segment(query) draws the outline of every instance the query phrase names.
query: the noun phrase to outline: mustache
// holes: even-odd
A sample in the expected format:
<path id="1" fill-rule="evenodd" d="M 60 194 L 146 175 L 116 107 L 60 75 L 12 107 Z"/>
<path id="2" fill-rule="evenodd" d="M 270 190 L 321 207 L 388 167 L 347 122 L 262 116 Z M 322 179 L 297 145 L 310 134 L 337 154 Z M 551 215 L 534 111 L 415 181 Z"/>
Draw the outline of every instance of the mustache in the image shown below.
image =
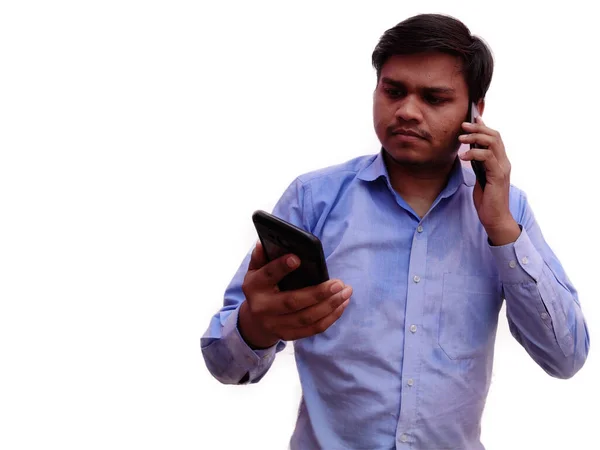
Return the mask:
<path id="1" fill-rule="evenodd" d="M 410 131 L 408 132 L 413 133 L 423 139 L 428 140 L 432 138 L 431 134 L 424 130 L 418 128 L 404 127 L 396 125 L 389 125 L 387 128 L 387 134 L 391 136 L 397 134 L 401 132 Z"/>

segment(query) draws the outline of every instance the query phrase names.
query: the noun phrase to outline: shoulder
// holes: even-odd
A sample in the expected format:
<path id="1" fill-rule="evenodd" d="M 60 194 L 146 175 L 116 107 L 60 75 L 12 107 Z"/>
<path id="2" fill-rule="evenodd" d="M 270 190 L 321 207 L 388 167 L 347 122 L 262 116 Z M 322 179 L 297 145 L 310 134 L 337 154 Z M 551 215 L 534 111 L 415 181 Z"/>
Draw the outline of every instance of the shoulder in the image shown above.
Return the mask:
<path id="1" fill-rule="evenodd" d="M 275 208 L 279 214 L 289 214 L 290 206 L 295 202 L 300 206 L 297 220 L 307 230 L 312 232 L 317 222 L 332 209 L 335 204 L 348 192 L 360 182 L 360 175 L 364 169 L 371 166 L 377 155 L 363 155 L 338 164 L 329 166 L 301 174 L 297 176 L 280 201 L 280 205 Z"/>
<path id="2" fill-rule="evenodd" d="M 363 155 L 338 164 L 325 167 L 312 171 L 301 174 L 297 177 L 297 181 L 306 187 L 313 188 L 325 185 L 343 184 L 344 181 L 356 178 L 360 172 L 374 161 L 377 155 Z"/>

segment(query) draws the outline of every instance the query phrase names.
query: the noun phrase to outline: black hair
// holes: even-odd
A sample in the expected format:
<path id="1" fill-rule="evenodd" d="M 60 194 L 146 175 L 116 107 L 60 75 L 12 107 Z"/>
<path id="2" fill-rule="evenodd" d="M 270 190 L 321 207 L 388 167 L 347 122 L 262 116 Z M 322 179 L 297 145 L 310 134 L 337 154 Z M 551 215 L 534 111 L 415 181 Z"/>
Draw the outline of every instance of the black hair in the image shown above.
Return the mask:
<path id="1" fill-rule="evenodd" d="M 384 33 L 381 37 L 372 54 L 372 63 L 377 73 L 377 81 L 380 77 L 382 68 L 390 56 L 432 52 L 440 52 L 460 57 L 463 63 L 463 72 L 469 92 L 469 98 L 473 101 L 484 99 L 491 82 L 494 64 L 492 52 L 482 39 L 472 35 L 469 29 L 460 21 L 450 16 L 438 14 L 421 14 L 406 19 Z"/>

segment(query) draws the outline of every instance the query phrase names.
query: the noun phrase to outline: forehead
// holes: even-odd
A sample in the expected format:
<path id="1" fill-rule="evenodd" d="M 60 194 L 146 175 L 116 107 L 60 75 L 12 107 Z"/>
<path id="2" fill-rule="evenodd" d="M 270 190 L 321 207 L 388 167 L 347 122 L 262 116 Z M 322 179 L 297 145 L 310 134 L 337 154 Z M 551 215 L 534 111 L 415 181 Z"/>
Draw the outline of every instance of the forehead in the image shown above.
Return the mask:
<path id="1" fill-rule="evenodd" d="M 462 62 L 459 57 L 436 52 L 434 53 L 424 53 L 408 55 L 395 55 L 390 57 L 383 66 L 381 72 L 381 78 L 385 77 L 412 86 L 412 85 L 421 87 L 432 86 L 445 86 L 450 87 L 458 91 L 467 90 L 467 86 L 462 71 Z"/>

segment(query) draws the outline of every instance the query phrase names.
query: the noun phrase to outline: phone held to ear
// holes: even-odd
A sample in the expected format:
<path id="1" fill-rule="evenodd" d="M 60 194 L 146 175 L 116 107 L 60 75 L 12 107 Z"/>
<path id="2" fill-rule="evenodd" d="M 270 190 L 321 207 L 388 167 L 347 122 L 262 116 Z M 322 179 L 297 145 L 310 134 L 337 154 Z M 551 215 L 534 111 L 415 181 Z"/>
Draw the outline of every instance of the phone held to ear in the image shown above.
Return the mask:
<path id="1" fill-rule="evenodd" d="M 299 267 L 284 277 L 278 284 L 279 290 L 284 291 L 295 290 L 320 284 L 330 279 L 328 273 L 321 242 L 317 237 L 305 231 L 298 227 L 262 210 L 257 210 L 252 214 L 252 219 L 267 259 L 271 261 L 289 253 L 296 255 L 301 262 Z"/>
<path id="2" fill-rule="evenodd" d="M 476 176 L 476 178 L 482 189 L 483 190 L 486 184 L 486 174 L 484 164 L 482 161 L 471 160 L 471 165 Z M 481 116 L 475 103 L 471 102 L 469 109 L 469 122 L 474 123 L 476 122 L 475 118 Z M 470 144 L 470 148 L 481 148 L 476 144 Z"/>

